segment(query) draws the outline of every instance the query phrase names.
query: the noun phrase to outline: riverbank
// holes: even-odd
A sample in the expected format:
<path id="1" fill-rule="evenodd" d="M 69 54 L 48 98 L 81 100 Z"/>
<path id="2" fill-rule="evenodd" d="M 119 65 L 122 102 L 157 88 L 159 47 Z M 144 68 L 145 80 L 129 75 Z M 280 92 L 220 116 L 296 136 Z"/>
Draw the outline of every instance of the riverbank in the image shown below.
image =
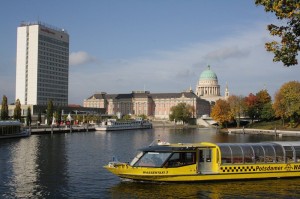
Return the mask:
<path id="1" fill-rule="evenodd" d="M 32 135 L 49 134 L 65 133 L 80 132 L 84 132 L 95 131 L 95 127 L 94 125 L 92 126 L 72 126 L 70 127 L 66 126 L 58 127 L 54 127 L 44 126 L 46 127 L 41 126 L 38 128 L 33 128 L 31 129 L 31 133 Z"/>
<path id="2" fill-rule="evenodd" d="M 229 134 L 256 134 L 278 136 L 278 137 L 287 136 L 300 136 L 300 131 L 293 131 L 281 130 L 277 130 L 276 128 L 273 130 L 256 129 L 250 128 L 230 128 L 228 129 L 224 129 L 220 131 L 222 132 L 226 132 Z"/>

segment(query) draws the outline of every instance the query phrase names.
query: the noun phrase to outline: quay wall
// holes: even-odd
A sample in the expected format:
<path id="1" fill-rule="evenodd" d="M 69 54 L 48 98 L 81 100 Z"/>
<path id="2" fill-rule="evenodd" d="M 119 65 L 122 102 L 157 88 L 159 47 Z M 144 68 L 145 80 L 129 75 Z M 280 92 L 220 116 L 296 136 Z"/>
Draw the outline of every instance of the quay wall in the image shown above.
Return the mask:
<path id="1" fill-rule="evenodd" d="M 44 134 L 48 134 L 55 133 L 53 134 L 60 133 L 65 133 L 80 132 L 84 132 L 95 131 L 95 126 L 88 126 L 90 127 L 82 126 L 72 126 L 71 128 L 69 127 L 52 127 L 54 128 L 44 127 L 44 128 L 42 127 L 31 129 L 31 134 L 33 135 Z"/>
<path id="2" fill-rule="evenodd" d="M 300 131 L 292 131 L 278 130 L 276 129 L 272 130 L 254 129 L 245 128 L 241 128 L 239 129 L 228 129 L 228 133 L 231 134 L 259 134 L 266 135 L 281 136 L 300 136 Z"/>

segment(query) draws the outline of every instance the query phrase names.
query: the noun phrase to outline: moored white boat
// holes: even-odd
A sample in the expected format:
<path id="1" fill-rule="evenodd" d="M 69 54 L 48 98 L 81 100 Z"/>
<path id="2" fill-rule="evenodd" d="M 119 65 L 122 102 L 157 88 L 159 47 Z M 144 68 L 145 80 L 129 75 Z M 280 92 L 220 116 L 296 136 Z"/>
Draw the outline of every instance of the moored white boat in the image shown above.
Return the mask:
<path id="1" fill-rule="evenodd" d="M 31 135 L 31 130 L 28 128 L 24 128 L 22 127 L 22 123 L 18 121 L 13 121 L 9 120 L 7 121 L 0 121 L 0 139 L 7 138 L 8 138 L 27 137 Z"/>
<path id="2" fill-rule="evenodd" d="M 101 123 L 102 124 L 97 126 L 96 125 L 95 130 L 100 131 L 112 131 L 121 130 L 140 129 L 148 129 L 152 128 L 152 124 L 148 121 L 141 118 L 138 118 L 134 120 L 124 121 L 118 121 L 115 119 L 108 119 L 108 120 Z"/>

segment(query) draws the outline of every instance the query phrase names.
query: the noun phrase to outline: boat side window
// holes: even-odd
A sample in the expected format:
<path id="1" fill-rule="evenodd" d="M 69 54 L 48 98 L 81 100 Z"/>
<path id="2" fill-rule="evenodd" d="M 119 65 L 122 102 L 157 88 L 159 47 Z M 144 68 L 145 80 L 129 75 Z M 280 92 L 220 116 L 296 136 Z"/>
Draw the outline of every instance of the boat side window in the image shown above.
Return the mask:
<path id="1" fill-rule="evenodd" d="M 261 145 L 252 145 L 254 152 L 255 156 L 254 157 L 256 163 L 264 163 L 265 161 L 265 154 L 264 150 Z"/>
<path id="2" fill-rule="evenodd" d="M 163 164 L 171 154 L 170 152 L 145 152 L 143 156 L 134 164 L 134 166 L 139 167 L 161 167 Z"/>
<path id="3" fill-rule="evenodd" d="M 263 146 L 265 153 L 265 162 L 268 163 L 275 162 L 275 153 L 274 148 L 270 145 L 263 145 Z"/>
<path id="4" fill-rule="evenodd" d="M 233 145 L 229 146 L 231 147 L 233 159 L 233 163 L 235 164 L 239 164 L 243 163 L 243 152 L 240 146 L 238 145 Z"/>
<path id="5" fill-rule="evenodd" d="M 300 146 L 294 146 L 294 147 L 296 154 L 296 162 L 300 162 Z"/>
<path id="6" fill-rule="evenodd" d="M 286 155 L 286 162 L 290 163 L 288 162 L 294 162 L 294 159 L 293 150 L 291 146 L 284 146 L 285 151 Z"/>
<path id="7" fill-rule="evenodd" d="M 276 154 L 276 162 L 280 163 L 284 163 L 284 154 L 282 146 L 278 145 L 274 145 L 274 147 Z"/>
<path id="8" fill-rule="evenodd" d="M 227 164 L 232 162 L 231 150 L 229 146 L 225 145 L 226 146 L 220 146 L 221 154 L 221 160 L 222 164 L 226 164 L 227 162 Z"/>
<path id="9" fill-rule="evenodd" d="M 172 155 L 167 162 L 166 161 L 165 167 L 178 167 L 188 165 L 195 164 L 196 162 L 196 152 L 176 152 L 172 154 Z"/>
<path id="10" fill-rule="evenodd" d="M 254 153 L 252 147 L 249 145 L 241 145 L 244 155 L 244 163 L 253 163 L 254 161 Z"/>

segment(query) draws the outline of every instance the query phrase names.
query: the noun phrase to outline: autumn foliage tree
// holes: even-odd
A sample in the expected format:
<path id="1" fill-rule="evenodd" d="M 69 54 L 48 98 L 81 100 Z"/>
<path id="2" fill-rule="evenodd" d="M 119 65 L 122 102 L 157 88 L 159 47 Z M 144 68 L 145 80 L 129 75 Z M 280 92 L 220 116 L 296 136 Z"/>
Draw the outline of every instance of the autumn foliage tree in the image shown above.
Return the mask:
<path id="1" fill-rule="evenodd" d="M 273 12 L 281 22 L 279 23 L 282 25 L 278 26 L 273 24 L 269 24 L 267 28 L 272 36 L 276 36 L 282 39 L 279 41 L 275 41 L 269 42 L 265 44 L 266 50 L 274 53 L 274 57 L 273 61 L 277 62 L 281 61 L 285 66 L 297 65 L 298 63 L 297 58 L 298 52 L 300 49 L 300 16 L 299 12 L 300 6 L 300 0 L 256 0 L 254 4 L 264 6 L 266 12 Z"/>
<path id="2" fill-rule="evenodd" d="M 231 113 L 233 117 L 236 121 L 237 125 L 237 127 L 240 127 L 240 120 L 241 116 L 243 113 L 245 108 L 244 101 L 244 97 L 242 96 L 231 95 L 227 100 L 230 106 Z"/>
<path id="3" fill-rule="evenodd" d="M 245 102 L 246 114 L 249 116 L 252 121 L 252 124 L 255 118 L 258 118 L 258 103 L 256 95 L 255 95 L 251 93 L 246 97 L 245 98 Z"/>
<path id="4" fill-rule="evenodd" d="M 215 104 L 212 108 L 211 112 L 211 116 L 214 120 L 218 122 L 219 125 L 227 127 L 228 122 L 232 121 L 233 119 L 232 113 L 230 108 L 230 104 L 225 100 L 220 99 L 218 100 L 217 100 Z"/>
<path id="5" fill-rule="evenodd" d="M 300 110 L 300 82 L 298 81 L 291 81 L 282 85 L 280 89 L 276 92 L 275 96 L 275 100 L 273 105 L 274 111 L 275 109 L 275 114 L 277 117 L 281 117 L 284 126 L 284 120 L 287 119 L 289 120 L 291 126 L 293 126 L 295 122 L 299 122 Z"/>

